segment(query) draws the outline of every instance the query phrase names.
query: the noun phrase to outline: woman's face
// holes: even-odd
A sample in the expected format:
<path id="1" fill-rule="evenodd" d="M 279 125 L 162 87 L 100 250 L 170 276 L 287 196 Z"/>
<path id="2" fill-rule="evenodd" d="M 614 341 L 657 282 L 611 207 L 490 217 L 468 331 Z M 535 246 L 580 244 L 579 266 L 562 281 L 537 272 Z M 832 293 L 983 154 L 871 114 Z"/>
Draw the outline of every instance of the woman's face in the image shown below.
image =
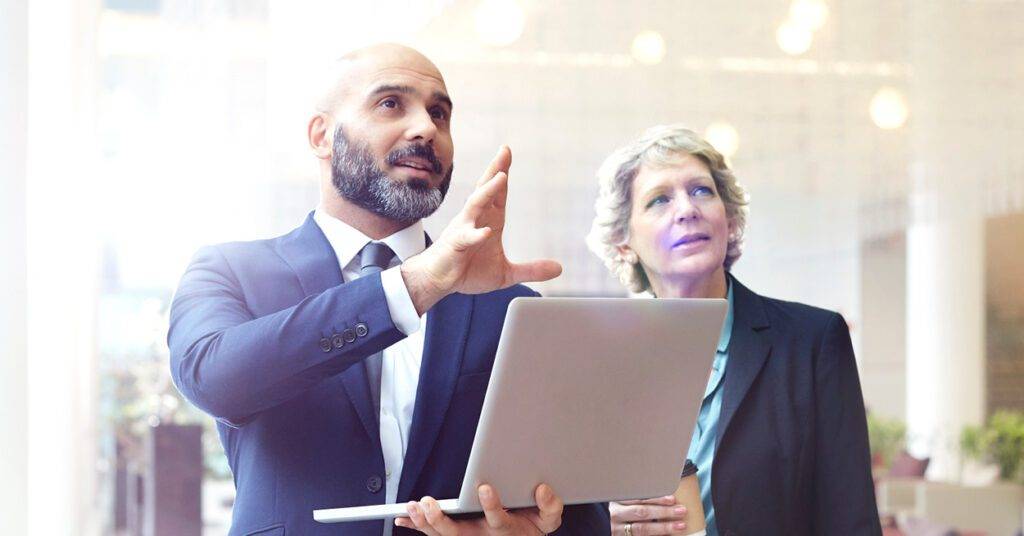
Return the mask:
<path id="1" fill-rule="evenodd" d="M 708 166 L 700 158 L 684 154 L 675 164 L 661 167 L 642 166 L 632 185 L 632 210 L 629 222 L 629 241 L 622 249 L 622 254 L 629 260 L 638 259 L 655 290 L 660 295 L 659 289 L 672 284 L 693 285 L 707 281 L 719 271 L 724 274 L 723 264 L 727 251 L 730 226 L 723 201 L 719 196 Z"/>

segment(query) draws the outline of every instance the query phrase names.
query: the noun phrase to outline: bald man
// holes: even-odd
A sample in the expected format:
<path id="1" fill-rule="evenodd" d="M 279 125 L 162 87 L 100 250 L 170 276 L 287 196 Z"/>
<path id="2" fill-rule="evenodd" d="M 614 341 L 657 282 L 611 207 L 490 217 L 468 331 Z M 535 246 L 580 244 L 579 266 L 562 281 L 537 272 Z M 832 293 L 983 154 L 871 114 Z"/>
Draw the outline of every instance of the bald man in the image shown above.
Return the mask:
<path id="1" fill-rule="evenodd" d="M 172 304 L 168 339 L 174 383 L 191 402 L 215 418 L 237 489 L 230 534 L 264 536 L 330 534 L 386 536 L 392 534 L 604 534 L 610 531 L 606 512 L 598 505 L 564 507 L 553 489 L 542 484 L 535 493 L 539 508 L 504 511 L 498 490 L 483 485 L 479 491 L 486 515 L 454 520 L 441 513 L 432 497 L 455 497 L 459 493 L 506 309 L 513 297 L 537 295 L 519 283 L 556 278 L 562 267 L 549 259 L 519 264 L 508 261 L 502 243 L 511 152 L 502 146 L 460 212 L 432 244 L 420 221 L 439 208 L 452 178 L 453 143 L 450 128 L 453 105 L 440 72 L 425 56 L 405 46 L 379 45 L 348 54 L 337 63 L 338 74 L 308 123 L 307 138 L 320 170 L 321 202 L 300 227 L 279 238 L 206 246 L 196 254 L 181 281 Z M 313 522 L 313 509 L 409 501 L 407 519 L 326 525 Z"/>

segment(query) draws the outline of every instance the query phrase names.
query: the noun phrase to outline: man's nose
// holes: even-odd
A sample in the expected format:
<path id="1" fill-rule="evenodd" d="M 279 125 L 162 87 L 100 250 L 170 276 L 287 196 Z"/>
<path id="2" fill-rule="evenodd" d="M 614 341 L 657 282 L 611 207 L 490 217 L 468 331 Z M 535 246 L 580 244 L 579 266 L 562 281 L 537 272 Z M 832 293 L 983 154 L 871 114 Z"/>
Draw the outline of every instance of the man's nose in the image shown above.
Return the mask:
<path id="1" fill-rule="evenodd" d="M 409 115 L 409 123 L 406 134 L 407 139 L 411 141 L 420 141 L 428 143 L 432 143 L 438 131 L 437 126 L 430 114 L 427 110 L 422 109 L 415 113 Z"/>

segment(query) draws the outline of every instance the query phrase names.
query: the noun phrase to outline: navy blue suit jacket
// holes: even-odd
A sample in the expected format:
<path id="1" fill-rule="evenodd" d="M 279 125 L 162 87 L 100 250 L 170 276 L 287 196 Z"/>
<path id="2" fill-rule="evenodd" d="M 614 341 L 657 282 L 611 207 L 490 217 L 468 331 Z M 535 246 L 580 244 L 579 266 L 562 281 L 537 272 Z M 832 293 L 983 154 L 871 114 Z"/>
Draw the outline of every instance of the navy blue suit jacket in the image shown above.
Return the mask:
<path id="1" fill-rule="evenodd" d="M 233 474 L 237 493 L 230 534 L 271 536 L 332 534 L 380 536 L 383 521 L 323 525 L 312 520 L 313 509 L 384 503 L 384 461 L 367 377 L 360 361 L 405 337 L 392 322 L 378 274 L 344 283 L 337 258 L 312 216 L 288 235 L 267 240 L 212 246 L 199 250 L 182 278 L 172 305 L 169 339 L 172 376 L 178 388 L 191 402 L 217 419 L 219 434 Z M 437 303 L 427 316 L 425 346 L 407 453 L 398 489 L 399 503 L 428 495 L 442 499 L 458 497 L 507 306 L 514 297 L 536 295 L 526 287 L 517 286 L 483 295 L 452 294 Z M 607 534 L 608 516 L 598 504 L 567 507 L 559 534 Z M 395 534 L 412 534 L 398 526 Z"/>
<path id="2" fill-rule="evenodd" d="M 712 475 L 712 495 L 720 535 L 821 535 L 852 536 L 881 534 L 872 480 L 864 404 L 848 327 L 840 314 L 804 305 L 761 297 L 732 278 L 734 317 Z"/>

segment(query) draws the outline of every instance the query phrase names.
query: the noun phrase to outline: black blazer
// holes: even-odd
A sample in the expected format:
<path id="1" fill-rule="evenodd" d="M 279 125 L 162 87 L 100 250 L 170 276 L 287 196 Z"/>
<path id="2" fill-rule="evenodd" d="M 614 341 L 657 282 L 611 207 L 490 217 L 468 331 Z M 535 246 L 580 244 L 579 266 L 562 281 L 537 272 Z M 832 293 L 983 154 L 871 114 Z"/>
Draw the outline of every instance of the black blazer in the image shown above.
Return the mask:
<path id="1" fill-rule="evenodd" d="M 720 535 L 809 535 L 848 536 L 881 534 L 871 472 L 864 403 L 847 325 L 840 314 L 801 304 L 765 298 L 749 290 L 730 275 L 733 287 L 733 323 L 712 475 L 712 495 Z"/>

